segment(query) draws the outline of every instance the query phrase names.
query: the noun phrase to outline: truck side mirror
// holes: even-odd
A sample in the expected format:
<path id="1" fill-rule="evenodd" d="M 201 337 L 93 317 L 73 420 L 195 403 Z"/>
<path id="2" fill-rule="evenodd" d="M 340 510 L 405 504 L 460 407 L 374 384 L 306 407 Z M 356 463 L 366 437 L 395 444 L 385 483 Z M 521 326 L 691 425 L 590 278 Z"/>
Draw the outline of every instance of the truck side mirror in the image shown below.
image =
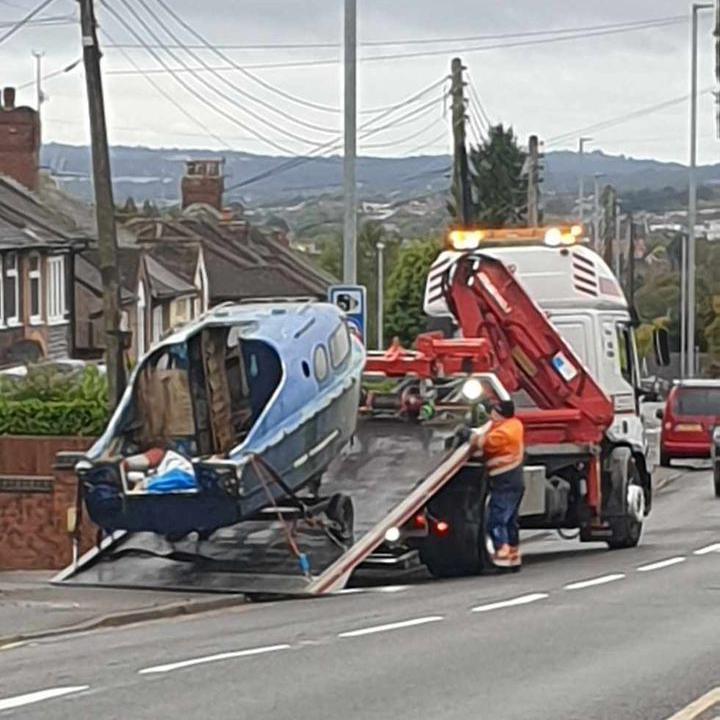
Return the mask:
<path id="1" fill-rule="evenodd" d="M 655 413 L 655 415 L 658 420 L 662 420 L 664 417 L 664 410 L 660 408 L 658 408 Z"/>
<path id="2" fill-rule="evenodd" d="M 656 328 L 653 333 L 653 339 L 654 351 L 657 364 L 661 366 L 666 367 L 670 365 L 670 358 L 669 335 L 668 331 L 664 328 Z"/>

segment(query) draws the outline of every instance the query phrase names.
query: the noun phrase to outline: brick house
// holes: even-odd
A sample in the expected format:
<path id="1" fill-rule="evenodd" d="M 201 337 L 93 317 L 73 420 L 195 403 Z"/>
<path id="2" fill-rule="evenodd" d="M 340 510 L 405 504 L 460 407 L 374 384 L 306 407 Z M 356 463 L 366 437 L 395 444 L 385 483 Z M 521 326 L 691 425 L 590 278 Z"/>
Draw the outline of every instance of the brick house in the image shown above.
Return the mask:
<path id="1" fill-rule="evenodd" d="M 41 202 L 37 195 L 40 128 L 36 111 L 28 107 L 16 107 L 14 88 L 5 88 L 0 99 L 0 367 L 43 358 L 61 358 L 71 356 L 73 348 L 71 326 L 73 307 L 73 271 L 74 257 L 87 243 L 87 237 L 67 219 L 53 212 Z"/>

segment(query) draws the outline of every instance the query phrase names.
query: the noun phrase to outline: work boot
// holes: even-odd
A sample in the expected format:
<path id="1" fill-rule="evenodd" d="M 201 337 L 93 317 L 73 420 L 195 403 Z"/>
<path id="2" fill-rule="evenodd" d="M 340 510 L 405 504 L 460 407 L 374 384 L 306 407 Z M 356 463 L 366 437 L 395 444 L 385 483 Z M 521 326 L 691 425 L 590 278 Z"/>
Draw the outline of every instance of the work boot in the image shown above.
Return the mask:
<path id="1" fill-rule="evenodd" d="M 511 560 L 511 549 L 509 545 L 504 544 L 492 555 L 492 560 L 495 566 L 506 568 L 512 567 Z"/>
<path id="2" fill-rule="evenodd" d="M 522 559 L 519 547 L 517 546 L 510 546 L 509 550 L 509 554 L 510 562 L 511 567 L 517 568 L 521 567 L 522 563 Z"/>

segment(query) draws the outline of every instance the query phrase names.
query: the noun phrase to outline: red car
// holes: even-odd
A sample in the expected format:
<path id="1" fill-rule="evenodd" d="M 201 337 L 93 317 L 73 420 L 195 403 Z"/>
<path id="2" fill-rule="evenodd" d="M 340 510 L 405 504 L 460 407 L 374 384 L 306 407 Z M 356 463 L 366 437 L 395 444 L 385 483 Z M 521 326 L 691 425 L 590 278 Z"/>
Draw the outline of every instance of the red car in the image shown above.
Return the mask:
<path id="1" fill-rule="evenodd" d="M 710 458 L 711 452 L 713 431 L 716 426 L 720 427 L 720 380 L 687 380 L 676 383 L 670 391 L 664 412 L 660 411 L 663 421 L 661 435 L 661 465 L 667 467 L 673 459 L 688 458 Z"/>

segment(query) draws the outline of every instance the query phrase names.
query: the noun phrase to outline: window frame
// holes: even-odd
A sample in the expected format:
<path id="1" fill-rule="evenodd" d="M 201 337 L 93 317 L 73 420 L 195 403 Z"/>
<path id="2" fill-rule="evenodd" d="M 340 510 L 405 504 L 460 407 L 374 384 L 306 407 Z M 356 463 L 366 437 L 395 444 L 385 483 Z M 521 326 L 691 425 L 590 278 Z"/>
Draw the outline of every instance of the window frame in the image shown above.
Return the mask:
<path id="1" fill-rule="evenodd" d="M 50 325 L 57 325 L 67 323 L 66 289 L 65 260 L 65 255 L 54 255 L 47 258 L 47 279 L 46 308 L 47 323 Z"/>
<path id="2" fill-rule="evenodd" d="M 27 276 L 28 278 L 29 301 L 28 306 L 28 318 L 31 325 L 38 325 L 43 324 L 43 317 L 42 313 L 44 296 L 42 284 L 42 257 L 37 251 L 29 254 L 27 258 L 28 266 Z M 32 314 L 33 302 L 33 282 L 37 281 L 37 314 Z M 36 258 L 37 260 L 37 270 L 31 270 L 31 262 Z"/>
<path id="3" fill-rule="evenodd" d="M 19 270 L 19 256 L 17 251 L 10 251 L 4 255 L 2 269 L 4 274 L 3 281 L 3 315 L 6 327 L 17 327 L 22 325 L 21 316 Z M 13 316 L 5 317 L 6 309 L 4 303 L 5 282 L 10 278 L 14 280 L 14 296 L 15 312 Z M 7 261 L 11 256 L 14 260 L 14 266 L 10 268 Z"/>

